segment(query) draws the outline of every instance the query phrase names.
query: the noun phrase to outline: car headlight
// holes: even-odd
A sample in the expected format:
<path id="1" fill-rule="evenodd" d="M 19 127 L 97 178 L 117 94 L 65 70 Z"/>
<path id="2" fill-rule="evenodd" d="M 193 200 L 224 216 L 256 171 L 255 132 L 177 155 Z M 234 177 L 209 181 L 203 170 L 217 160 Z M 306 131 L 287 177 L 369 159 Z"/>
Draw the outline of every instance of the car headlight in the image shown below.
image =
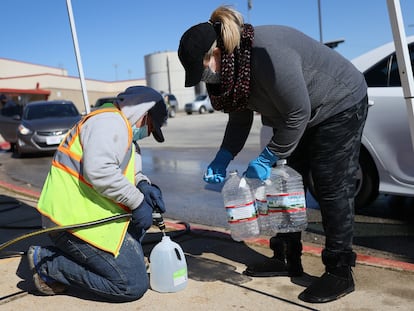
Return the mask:
<path id="1" fill-rule="evenodd" d="M 19 133 L 23 135 L 28 135 L 33 133 L 33 131 L 23 125 L 19 125 L 18 128 Z"/>

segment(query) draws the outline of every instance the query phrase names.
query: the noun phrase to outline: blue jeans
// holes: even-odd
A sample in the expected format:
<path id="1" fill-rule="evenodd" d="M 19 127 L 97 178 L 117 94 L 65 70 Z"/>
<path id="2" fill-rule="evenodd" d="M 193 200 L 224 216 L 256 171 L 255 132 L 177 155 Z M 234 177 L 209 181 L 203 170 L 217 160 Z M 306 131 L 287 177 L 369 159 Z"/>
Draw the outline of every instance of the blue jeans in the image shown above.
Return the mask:
<path id="1" fill-rule="evenodd" d="M 111 254 L 94 247 L 82 240 L 67 232 L 50 235 L 55 246 L 42 247 L 39 252 L 38 260 L 40 273 L 57 281 L 63 284 L 80 288 L 87 290 L 105 298 L 110 301 L 122 302 L 136 300 L 142 297 L 149 287 L 149 281 L 144 260 L 144 256 L 141 244 L 138 239 L 128 232 L 125 237 L 118 256 L 116 258 Z"/>

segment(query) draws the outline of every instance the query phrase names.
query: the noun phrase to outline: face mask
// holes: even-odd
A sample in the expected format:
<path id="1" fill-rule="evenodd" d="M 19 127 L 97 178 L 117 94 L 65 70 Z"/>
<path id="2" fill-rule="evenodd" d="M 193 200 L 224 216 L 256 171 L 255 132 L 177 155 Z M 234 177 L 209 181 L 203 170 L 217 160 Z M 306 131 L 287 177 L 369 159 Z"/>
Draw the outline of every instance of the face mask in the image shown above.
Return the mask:
<path id="1" fill-rule="evenodd" d="M 145 138 L 149 136 L 148 129 L 148 125 L 145 125 L 141 127 L 137 128 L 134 123 L 133 127 L 132 125 L 133 141 L 136 141 Z"/>
<path id="2" fill-rule="evenodd" d="M 220 73 L 212 71 L 209 66 L 208 68 L 205 68 L 202 74 L 201 81 L 204 81 L 205 83 L 212 84 L 219 84 L 220 82 Z"/>

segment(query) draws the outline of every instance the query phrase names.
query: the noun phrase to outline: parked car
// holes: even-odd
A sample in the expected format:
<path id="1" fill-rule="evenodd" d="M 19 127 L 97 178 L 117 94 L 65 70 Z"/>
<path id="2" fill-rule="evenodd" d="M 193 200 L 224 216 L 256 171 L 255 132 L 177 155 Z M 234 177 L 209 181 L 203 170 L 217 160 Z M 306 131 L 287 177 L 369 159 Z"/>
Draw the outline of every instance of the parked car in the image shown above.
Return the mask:
<path id="1" fill-rule="evenodd" d="M 5 123 L 0 122 L 0 133 L 11 145 L 13 150 L 16 154 L 21 155 L 28 153 L 36 153 L 51 152 L 55 151 L 63 138 L 69 130 L 75 124 L 81 119 L 81 115 L 73 102 L 65 100 L 56 100 L 52 101 L 36 101 L 25 104 L 21 118 L 18 114 L 12 117 L 3 117 L 1 121 L 9 121 Z"/>
<path id="2" fill-rule="evenodd" d="M 114 97 L 101 97 L 103 98 L 98 98 L 95 104 L 92 108 L 92 110 L 98 109 L 106 104 L 111 104 L 118 98 Z"/>
<path id="3" fill-rule="evenodd" d="M 213 113 L 214 111 L 213 107 L 212 107 L 210 99 L 208 95 L 198 95 L 194 101 L 185 105 L 185 112 L 190 115 L 194 112 L 198 112 L 200 114 L 206 113 L 208 111 L 209 113 Z"/>
<path id="4" fill-rule="evenodd" d="M 173 118 L 175 117 L 179 107 L 178 102 L 178 101 L 175 96 L 175 95 L 172 94 L 162 93 L 168 112 L 168 117 Z"/>
<path id="5" fill-rule="evenodd" d="M 359 163 L 357 191 L 355 202 L 355 207 L 357 211 L 373 202 L 377 197 L 379 193 L 406 196 L 414 196 L 414 151 L 409 128 L 407 106 L 403 95 L 394 44 L 391 42 L 368 52 L 352 60 L 353 64 L 364 74 L 368 86 L 369 108 L 366 124 L 364 128 Z M 414 35 L 407 38 L 411 63 L 414 67 Z M 261 142 L 262 146 L 271 138 L 271 130 L 267 128 L 261 131 Z M 314 194 L 311 176 L 305 176 L 310 184 L 310 192 Z"/>

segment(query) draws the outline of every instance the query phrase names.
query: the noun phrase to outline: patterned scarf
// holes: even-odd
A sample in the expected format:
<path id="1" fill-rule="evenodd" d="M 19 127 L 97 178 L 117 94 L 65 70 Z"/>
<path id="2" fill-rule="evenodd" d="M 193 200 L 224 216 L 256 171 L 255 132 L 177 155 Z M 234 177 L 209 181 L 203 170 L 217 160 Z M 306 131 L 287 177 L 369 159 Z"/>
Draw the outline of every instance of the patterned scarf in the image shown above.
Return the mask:
<path id="1" fill-rule="evenodd" d="M 208 84 L 206 85 L 212 105 L 215 110 L 222 110 L 227 113 L 232 112 L 242 111 L 247 108 L 250 91 L 250 72 L 251 50 L 254 37 L 254 28 L 249 24 L 244 24 L 243 30 L 241 36 L 240 46 L 234 50 L 232 54 L 222 53 L 221 62 L 220 85 Z M 223 51 L 225 51 L 223 42 L 220 37 L 217 41 L 217 46 Z"/>

